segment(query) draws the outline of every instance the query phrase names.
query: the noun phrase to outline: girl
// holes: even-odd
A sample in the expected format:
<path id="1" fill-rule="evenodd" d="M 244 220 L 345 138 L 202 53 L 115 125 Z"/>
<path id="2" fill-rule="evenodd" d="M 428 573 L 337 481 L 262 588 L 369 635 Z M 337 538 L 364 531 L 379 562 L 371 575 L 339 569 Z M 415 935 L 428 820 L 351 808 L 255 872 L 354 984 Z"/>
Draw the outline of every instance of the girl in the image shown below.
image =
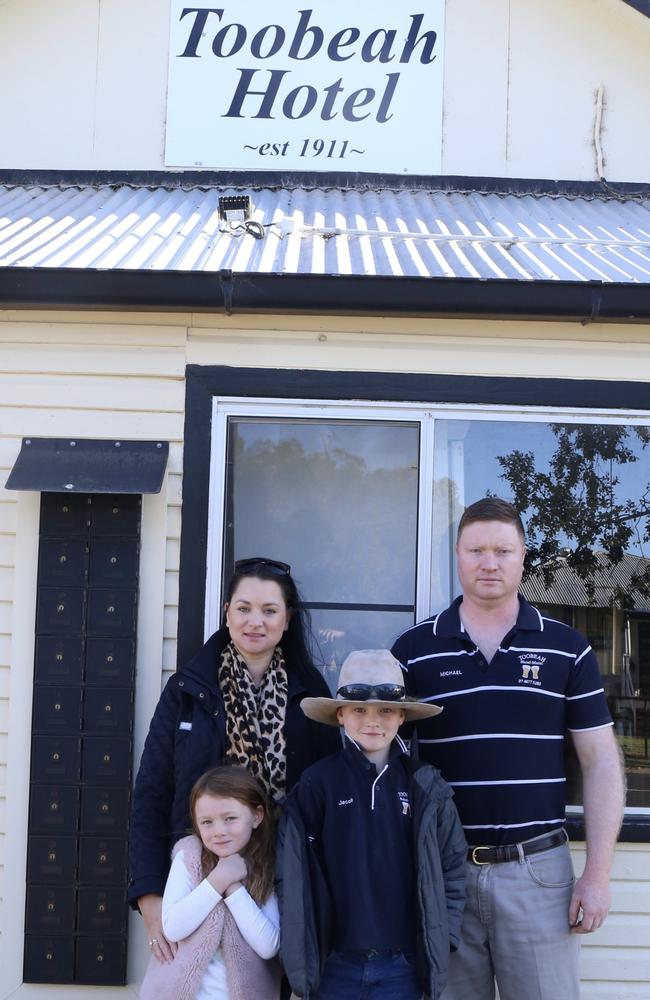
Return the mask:
<path id="1" fill-rule="evenodd" d="M 163 930 L 168 940 L 179 944 L 173 961 L 161 962 L 152 956 L 140 991 L 142 1000 L 279 1000 L 279 965 L 272 960 L 279 950 L 279 912 L 273 888 L 274 858 L 273 823 L 264 791 L 256 779 L 242 767 L 228 766 L 208 770 L 195 784 L 190 795 L 190 810 L 194 834 L 179 841 L 173 850 L 173 860 L 163 895 L 162 916 Z"/>

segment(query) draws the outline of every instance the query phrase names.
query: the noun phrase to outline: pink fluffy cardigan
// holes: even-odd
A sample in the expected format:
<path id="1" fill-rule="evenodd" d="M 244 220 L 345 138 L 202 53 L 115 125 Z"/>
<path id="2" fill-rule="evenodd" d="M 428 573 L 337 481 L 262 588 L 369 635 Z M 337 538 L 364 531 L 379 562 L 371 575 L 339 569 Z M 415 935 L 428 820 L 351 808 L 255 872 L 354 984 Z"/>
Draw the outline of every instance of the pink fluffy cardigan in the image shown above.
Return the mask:
<path id="1" fill-rule="evenodd" d="M 217 949 L 221 948 L 226 970 L 230 1000 L 278 1000 L 280 993 L 279 961 L 262 959 L 243 938 L 232 915 L 222 899 L 193 933 L 179 943 L 175 959 L 170 963 L 161 963 L 152 955 L 139 992 L 141 1000 L 194 1000 L 200 988 L 204 972 Z M 173 856 L 182 849 L 184 861 L 195 887 L 202 881 L 201 864 L 201 841 L 193 835 L 180 840 L 174 847 Z"/>

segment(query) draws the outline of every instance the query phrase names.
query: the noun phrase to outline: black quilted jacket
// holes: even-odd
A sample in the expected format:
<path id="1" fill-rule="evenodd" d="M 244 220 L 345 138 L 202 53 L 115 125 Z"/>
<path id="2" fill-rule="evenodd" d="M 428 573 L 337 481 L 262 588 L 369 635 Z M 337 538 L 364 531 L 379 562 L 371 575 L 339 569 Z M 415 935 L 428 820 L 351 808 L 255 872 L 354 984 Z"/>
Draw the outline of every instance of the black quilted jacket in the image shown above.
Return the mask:
<path id="1" fill-rule="evenodd" d="M 152 719 L 134 789 L 129 841 L 129 900 L 133 906 L 140 896 L 151 893 L 162 895 L 170 863 L 171 849 L 176 841 L 187 834 L 190 828 L 188 808 L 189 794 L 195 781 L 208 769 L 223 763 L 226 741 L 224 707 L 217 681 L 217 637 L 215 633 L 185 668 L 172 676 L 164 689 Z M 325 680 L 315 679 L 314 689 L 309 690 L 289 673 L 289 698 L 284 729 L 287 749 L 287 789 L 291 788 L 307 766 L 339 749 L 341 745 L 337 729 L 309 721 L 299 707 L 304 696 L 330 696 Z"/>

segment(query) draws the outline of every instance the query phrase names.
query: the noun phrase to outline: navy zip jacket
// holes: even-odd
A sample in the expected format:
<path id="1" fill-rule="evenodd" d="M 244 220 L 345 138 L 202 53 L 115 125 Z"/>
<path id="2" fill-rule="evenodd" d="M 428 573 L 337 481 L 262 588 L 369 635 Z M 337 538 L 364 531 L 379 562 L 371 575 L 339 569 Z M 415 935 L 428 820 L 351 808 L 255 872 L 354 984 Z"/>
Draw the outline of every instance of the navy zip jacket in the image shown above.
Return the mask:
<path id="1" fill-rule="evenodd" d="M 134 789 L 129 839 L 129 900 L 133 906 L 139 897 L 149 893 L 162 895 L 169 869 L 172 845 L 190 830 L 189 795 L 196 780 L 207 770 L 223 763 L 227 743 L 224 705 L 218 685 L 217 666 L 219 651 L 218 634 L 214 634 L 188 664 L 170 678 L 157 705 L 146 741 Z M 287 788 L 291 789 L 306 767 L 340 748 L 340 736 L 331 727 L 308 720 L 299 707 L 304 696 L 329 696 L 330 692 L 324 679 L 317 677 L 310 689 L 288 671 L 288 699 L 284 730 L 287 752 Z"/>
<path id="2" fill-rule="evenodd" d="M 449 951 L 458 947 L 464 903 L 466 844 L 449 787 L 432 766 L 413 761 L 398 748 L 380 774 L 355 745 L 348 741 L 341 752 L 309 768 L 283 804 L 278 853 L 277 886 L 281 912 L 281 956 L 291 987 L 298 996 L 308 997 L 317 990 L 328 955 L 334 950 L 399 950 L 415 952 L 420 986 L 426 996 L 437 999 L 446 985 Z"/>

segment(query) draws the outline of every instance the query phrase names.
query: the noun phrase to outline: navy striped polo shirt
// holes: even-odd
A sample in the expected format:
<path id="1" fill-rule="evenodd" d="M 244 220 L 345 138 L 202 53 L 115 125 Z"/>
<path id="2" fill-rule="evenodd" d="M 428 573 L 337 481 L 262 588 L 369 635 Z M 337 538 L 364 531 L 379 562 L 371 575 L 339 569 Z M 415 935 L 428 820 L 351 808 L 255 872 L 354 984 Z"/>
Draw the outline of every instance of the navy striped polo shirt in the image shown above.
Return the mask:
<path id="1" fill-rule="evenodd" d="M 566 731 L 588 731 L 612 725 L 595 655 L 585 639 L 571 627 L 545 616 L 521 597 L 517 623 L 505 638 L 489 664 L 463 627 L 459 613 L 460 597 L 446 610 L 404 632 L 391 650 L 404 668 L 408 694 L 443 706 L 444 712 L 417 725 L 420 758 L 438 767 L 453 790 L 468 844 L 512 844 L 560 828 L 565 820 L 565 791 L 564 740 Z"/>

